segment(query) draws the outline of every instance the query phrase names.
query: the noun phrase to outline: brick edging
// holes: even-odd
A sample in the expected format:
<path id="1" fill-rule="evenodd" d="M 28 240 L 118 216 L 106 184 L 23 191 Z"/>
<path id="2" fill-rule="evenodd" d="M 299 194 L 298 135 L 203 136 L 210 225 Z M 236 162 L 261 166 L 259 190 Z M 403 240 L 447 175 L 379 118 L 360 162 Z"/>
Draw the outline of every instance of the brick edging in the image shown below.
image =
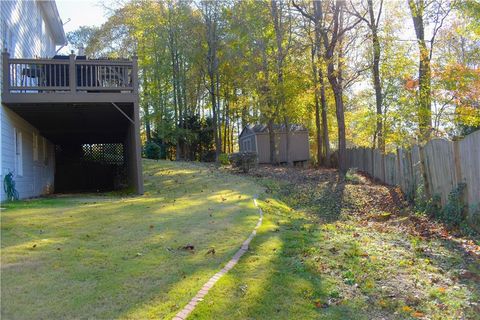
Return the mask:
<path id="1" fill-rule="evenodd" d="M 241 257 L 247 252 L 250 243 L 257 233 L 257 229 L 261 226 L 263 219 L 263 211 L 258 206 L 257 201 L 255 196 L 253 200 L 256 208 L 257 206 L 259 213 L 259 218 L 257 223 L 254 229 L 251 233 L 249 237 L 244 241 L 241 247 L 227 264 L 218 272 L 207 281 L 197 293 L 184 308 L 173 317 L 173 320 L 185 320 L 189 315 L 195 308 L 198 302 L 202 301 L 204 297 L 219 279 L 236 265 Z"/>

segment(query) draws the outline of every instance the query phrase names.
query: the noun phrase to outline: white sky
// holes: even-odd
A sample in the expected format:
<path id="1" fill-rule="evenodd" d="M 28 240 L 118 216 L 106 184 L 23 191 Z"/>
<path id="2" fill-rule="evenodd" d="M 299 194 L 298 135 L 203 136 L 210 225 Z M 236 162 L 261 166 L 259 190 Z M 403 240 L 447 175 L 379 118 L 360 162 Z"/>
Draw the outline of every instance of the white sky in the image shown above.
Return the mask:
<path id="1" fill-rule="evenodd" d="M 56 3 L 61 18 L 64 24 L 64 28 L 66 33 L 74 30 L 81 26 L 91 26 L 93 25 L 98 26 L 106 21 L 104 7 L 103 9 L 102 3 L 97 0 L 57 0 Z M 71 20 L 67 22 L 70 18 Z"/>

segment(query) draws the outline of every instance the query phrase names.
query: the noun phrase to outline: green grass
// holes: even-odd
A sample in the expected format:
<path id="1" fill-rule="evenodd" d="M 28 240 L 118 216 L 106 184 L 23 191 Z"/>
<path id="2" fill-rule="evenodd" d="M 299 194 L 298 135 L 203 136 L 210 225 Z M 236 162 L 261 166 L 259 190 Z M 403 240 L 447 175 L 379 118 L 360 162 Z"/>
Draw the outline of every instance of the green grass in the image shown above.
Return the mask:
<path id="1" fill-rule="evenodd" d="M 461 249 L 447 240 L 416 237 L 398 227 L 404 217 L 399 217 L 398 221 L 369 220 L 369 215 L 361 215 L 360 210 L 370 202 L 369 195 L 361 191 L 368 187 L 337 181 L 314 183 L 304 186 L 288 181 L 261 178 L 260 182 L 270 191 L 260 203 L 265 213 L 264 223 L 252 244 L 252 248 L 234 270 L 221 279 L 192 315 L 191 319 L 420 319 L 480 319 L 478 302 L 480 297 L 480 266 L 477 260 L 467 259 Z M 387 188 L 379 186 L 374 191 L 382 199 L 386 197 Z"/>
<path id="2" fill-rule="evenodd" d="M 34 200 L 7 204 L 1 214 L 1 319 L 35 319 L 90 318 L 102 319 L 125 318 L 137 319 L 152 318 L 170 318 L 191 299 L 204 283 L 227 262 L 255 226 L 259 214 L 253 205 L 252 196 L 262 191 L 256 184 L 240 177 L 223 175 L 207 167 L 183 163 L 145 161 L 145 195 L 140 197 L 122 197 L 114 195 L 83 195 Z M 187 244 L 195 245 L 195 253 L 180 249 Z M 205 254 L 213 246 L 216 252 L 214 256 Z"/>
<path id="3" fill-rule="evenodd" d="M 193 297 L 203 284 L 229 260 L 257 223 L 258 213 L 252 202 L 252 195 L 259 194 L 264 220 L 249 250 L 232 270 L 219 280 L 188 319 L 480 319 L 480 263 L 462 250 L 460 239 L 424 236 L 405 210 L 391 204 L 389 189 L 366 182 L 365 178 L 341 180 L 332 169 L 319 178 L 285 179 L 244 177 L 205 166 L 178 162 L 146 161 L 145 165 L 146 195 L 141 197 L 122 197 L 118 194 L 74 196 L 12 203 L 1 213 L 2 231 L 1 319 L 93 318 L 98 319 L 125 318 L 134 319 L 171 318 Z M 180 249 L 187 244 L 195 245 L 195 254 Z M 217 251 L 214 256 L 205 254 L 212 246 Z"/>

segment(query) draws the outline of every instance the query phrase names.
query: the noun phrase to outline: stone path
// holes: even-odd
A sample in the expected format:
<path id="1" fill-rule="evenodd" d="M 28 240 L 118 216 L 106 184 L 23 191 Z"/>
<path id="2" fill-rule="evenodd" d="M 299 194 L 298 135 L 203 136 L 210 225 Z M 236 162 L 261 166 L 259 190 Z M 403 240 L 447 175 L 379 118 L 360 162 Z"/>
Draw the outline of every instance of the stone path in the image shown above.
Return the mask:
<path id="1" fill-rule="evenodd" d="M 232 258 L 225 266 L 225 267 L 218 272 L 207 281 L 197 293 L 190 301 L 181 311 L 177 313 L 173 320 L 183 320 L 187 319 L 188 315 L 193 311 L 198 303 L 203 300 L 204 297 L 219 279 L 236 265 L 240 259 L 248 249 L 251 241 L 255 236 L 257 232 L 257 229 L 261 226 L 263 219 L 263 214 L 262 210 L 258 206 L 257 201 L 255 196 L 253 200 L 256 208 L 257 206 L 259 213 L 259 218 L 257 223 L 254 229 L 250 235 L 243 243 L 241 247 Z"/>

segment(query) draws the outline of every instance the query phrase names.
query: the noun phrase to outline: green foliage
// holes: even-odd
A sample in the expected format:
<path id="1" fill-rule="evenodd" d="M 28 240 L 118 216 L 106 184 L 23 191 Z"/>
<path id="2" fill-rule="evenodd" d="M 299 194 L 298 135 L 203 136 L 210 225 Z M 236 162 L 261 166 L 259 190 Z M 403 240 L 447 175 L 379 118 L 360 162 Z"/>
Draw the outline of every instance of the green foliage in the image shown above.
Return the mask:
<path id="1" fill-rule="evenodd" d="M 234 153 L 229 156 L 229 159 L 234 167 L 241 169 L 244 173 L 248 173 L 249 172 L 251 168 L 255 167 L 257 163 L 257 153 L 255 152 L 241 152 L 237 153 Z"/>
<path id="2" fill-rule="evenodd" d="M 430 200 L 425 197 L 422 184 L 419 186 L 415 201 L 415 207 L 416 211 L 422 214 L 426 214 L 431 217 L 436 218 L 452 226 L 462 226 L 466 224 L 466 205 L 464 202 L 464 192 L 466 187 L 466 183 L 459 183 L 456 187 L 452 189 L 448 196 L 447 203 L 442 207 L 440 203 L 440 196 L 436 193 Z"/>
<path id="3" fill-rule="evenodd" d="M 353 184 L 357 184 L 360 183 L 360 178 L 357 172 L 357 169 L 355 168 L 349 168 L 345 175 L 345 181 Z"/>
<path id="4" fill-rule="evenodd" d="M 144 156 L 148 159 L 159 159 L 163 158 L 162 151 L 162 149 L 157 143 L 150 141 L 146 143 L 144 147 Z"/>
<path id="5" fill-rule="evenodd" d="M 15 186 L 15 182 L 13 178 L 13 172 L 9 172 L 4 178 L 4 190 L 6 195 L 7 201 L 12 201 L 17 200 L 19 199 L 19 195 L 17 191 Z"/>
<path id="6" fill-rule="evenodd" d="M 318 99 L 320 74 L 327 75 L 326 62 L 322 61 L 326 48 L 316 48 L 313 25 L 287 1 L 200 1 L 197 6 L 188 1 L 149 1 L 130 0 L 121 2 L 112 12 L 106 23 L 99 28 L 81 27 L 67 36 L 73 45 L 86 42 L 87 52 L 90 56 L 123 57 L 138 55 L 141 107 L 145 128 L 150 128 L 157 143 L 166 146 L 170 158 L 208 161 L 215 161 L 215 144 L 222 142 L 221 152 L 234 152 L 234 137 L 244 124 L 288 121 L 305 125 L 310 133 L 312 150 L 319 144 L 316 136 L 315 103 Z M 480 126 L 477 102 L 480 90 L 478 31 L 478 0 L 459 1 L 434 1 L 426 7 L 423 20 L 429 34 L 436 13 L 450 13 L 431 44 L 435 48 L 431 63 L 431 97 L 419 96 L 418 47 L 412 41 L 398 41 L 406 35 L 415 35 L 407 1 L 386 1 L 379 14 L 378 35 L 381 49 L 380 72 L 382 95 L 382 115 L 378 115 L 370 65 L 372 61 L 371 35 L 365 25 L 360 23 L 341 36 L 343 46 L 335 46 L 335 65 L 342 65 L 341 73 L 344 80 L 343 100 L 345 104 L 346 140 L 358 146 L 371 147 L 377 136 L 377 121 L 381 120 L 387 151 L 411 145 L 419 132 L 419 120 L 426 117 L 419 109 L 419 102 L 431 100 L 432 120 L 435 135 L 448 136 L 468 133 Z M 326 126 L 332 150 L 339 146 L 334 94 L 329 80 L 325 77 Z M 326 1 L 322 3 L 325 29 L 331 24 L 333 6 Z M 356 4 L 346 1 L 345 6 L 345 26 L 355 20 L 351 6 Z M 314 12 L 310 1 L 299 1 L 300 6 L 310 15 Z M 200 131 L 197 125 L 205 121 L 211 123 Z M 344 58 L 338 61 L 341 49 Z M 216 97 L 212 103 L 211 92 Z M 215 32 L 208 32 L 213 25 Z M 274 2 L 278 10 L 272 10 Z"/>
<path id="7" fill-rule="evenodd" d="M 67 33 L 66 35 L 68 43 L 70 49 L 75 51 L 80 47 L 85 48 L 85 53 L 91 56 L 95 54 L 94 48 L 90 47 L 92 41 L 96 36 L 99 31 L 99 27 L 91 26 L 80 26 L 78 29 Z"/>
<path id="8" fill-rule="evenodd" d="M 224 153 L 223 153 L 219 155 L 219 159 L 218 160 L 221 165 L 229 165 L 230 163 L 229 155 Z"/>
<path id="9" fill-rule="evenodd" d="M 459 183 L 450 193 L 448 197 L 448 202 L 441 211 L 441 219 L 446 222 L 452 225 L 458 226 L 466 219 L 465 212 L 466 206 L 463 199 L 466 186 L 466 183 Z"/>
<path id="10" fill-rule="evenodd" d="M 426 197 L 425 190 L 423 183 L 419 184 L 415 193 L 414 199 L 415 203 L 415 211 L 421 214 L 425 214 L 432 217 L 437 216 L 439 211 L 441 211 L 440 197 L 437 193 L 431 198 Z"/>

